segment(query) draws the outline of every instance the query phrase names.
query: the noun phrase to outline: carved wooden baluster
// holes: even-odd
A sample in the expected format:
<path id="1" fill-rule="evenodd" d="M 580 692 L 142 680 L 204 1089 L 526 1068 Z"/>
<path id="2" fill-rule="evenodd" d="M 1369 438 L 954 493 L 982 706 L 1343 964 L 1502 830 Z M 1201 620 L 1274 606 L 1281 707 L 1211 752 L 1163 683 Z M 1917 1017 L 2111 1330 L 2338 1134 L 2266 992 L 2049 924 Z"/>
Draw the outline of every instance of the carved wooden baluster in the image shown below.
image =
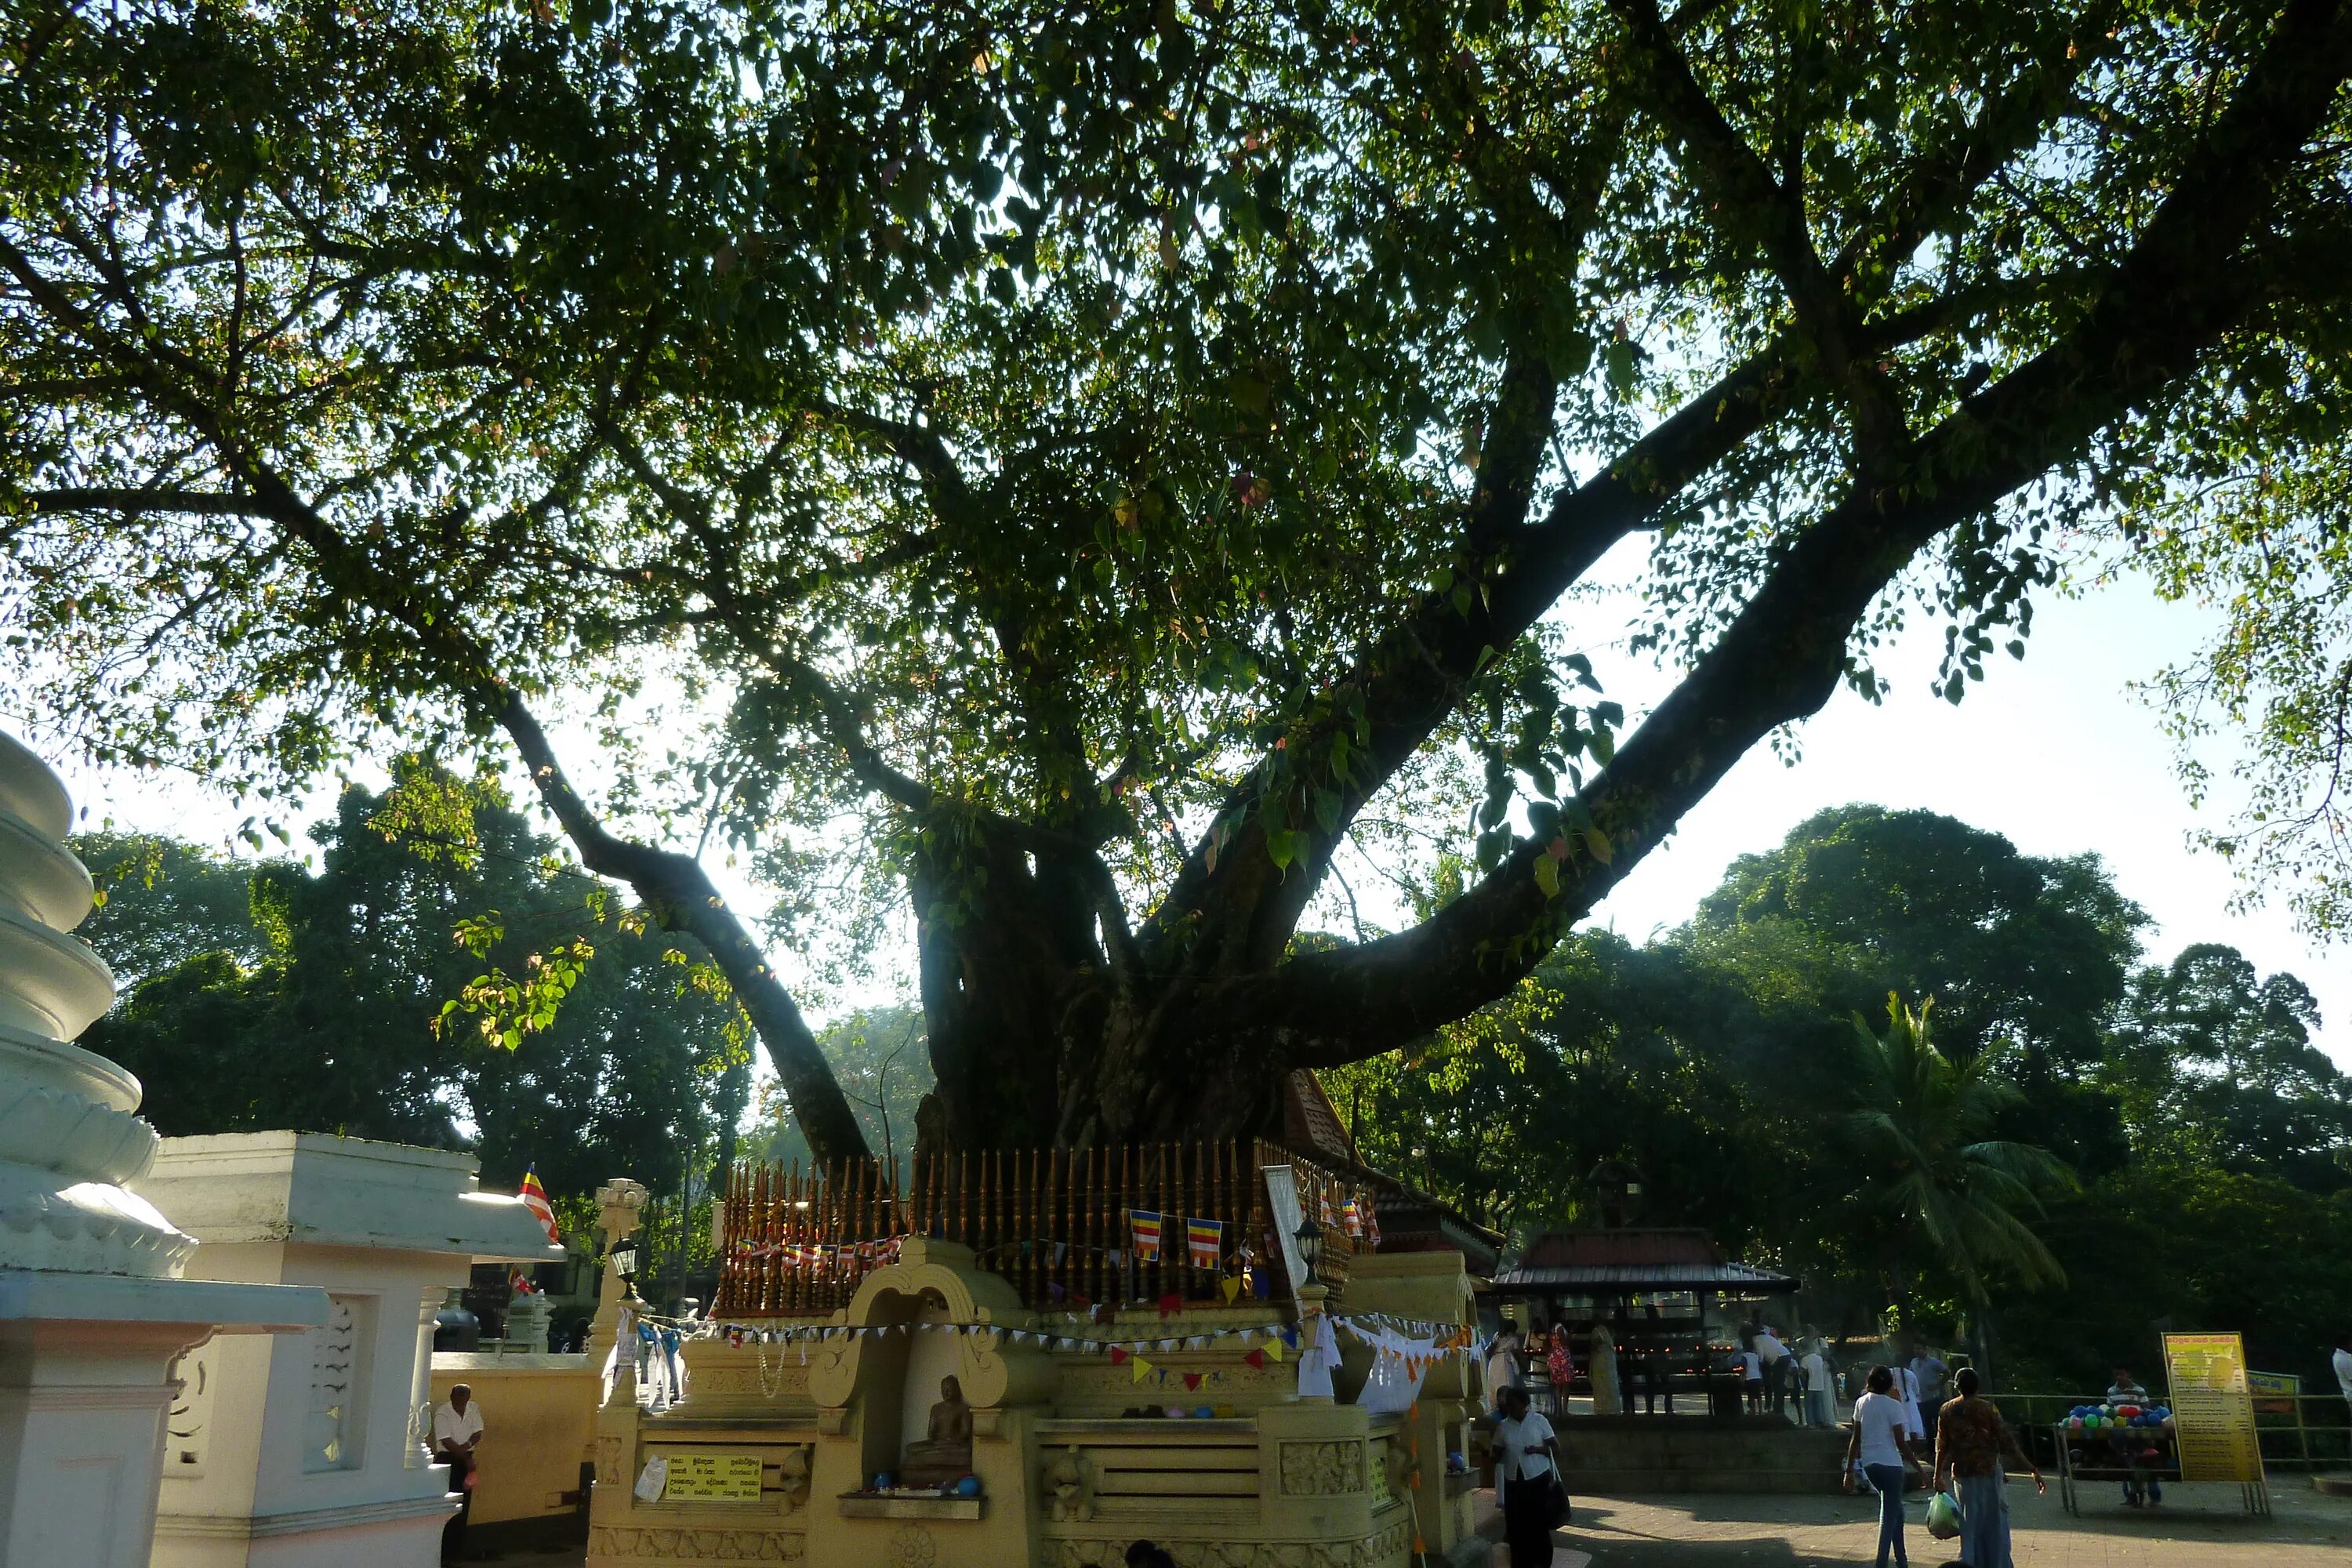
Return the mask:
<path id="1" fill-rule="evenodd" d="M 774 1204 L 776 1169 L 772 1165 L 762 1165 L 756 1192 L 757 1207 L 760 1218 L 759 1239 L 767 1253 L 758 1261 L 761 1272 L 760 1306 L 762 1315 L 772 1315 L 778 1308 L 778 1254 L 772 1249 L 778 1238 Z"/>
<path id="2" fill-rule="evenodd" d="M 848 1249 L 848 1287 L 853 1294 L 863 1279 L 866 1266 L 866 1244 L 870 1238 L 870 1222 L 877 1168 L 871 1156 L 856 1161 L 850 1218 L 845 1228 L 845 1245 Z"/>
<path id="3" fill-rule="evenodd" d="M 800 1249 L 803 1218 L 800 1160 L 795 1156 L 787 1179 L 782 1214 L 785 1232 L 786 1296 L 788 1309 L 797 1315 L 805 1306 L 803 1273 L 800 1261 Z"/>
<path id="4" fill-rule="evenodd" d="M 1084 1293 L 1093 1300 L 1100 1300 L 1102 1261 L 1099 1226 L 1100 1181 L 1097 1149 L 1090 1145 L 1086 1149 L 1084 1178 L 1074 1193 L 1081 1221 L 1076 1239 L 1084 1243 L 1086 1250 L 1076 1260 L 1080 1277 L 1085 1282 Z"/>
<path id="5" fill-rule="evenodd" d="M 1056 1185 L 1060 1163 L 1058 1151 L 1050 1146 L 1032 1162 L 1039 1173 L 1039 1192 L 1037 1201 L 1041 1241 L 1039 1297 L 1035 1305 L 1041 1308 L 1049 1303 L 1052 1292 L 1047 1284 L 1058 1277 L 1060 1265 L 1051 1248 L 1065 1237 L 1058 1216 L 1058 1194 Z"/>

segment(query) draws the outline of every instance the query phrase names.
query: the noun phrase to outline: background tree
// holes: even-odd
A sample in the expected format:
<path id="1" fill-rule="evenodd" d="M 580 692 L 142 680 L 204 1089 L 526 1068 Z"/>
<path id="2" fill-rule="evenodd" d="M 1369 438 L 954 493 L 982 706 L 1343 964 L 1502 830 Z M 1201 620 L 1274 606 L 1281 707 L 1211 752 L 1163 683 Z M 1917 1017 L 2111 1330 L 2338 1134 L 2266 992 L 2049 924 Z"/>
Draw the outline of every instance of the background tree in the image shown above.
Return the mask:
<path id="1" fill-rule="evenodd" d="M 2162 1329 L 2195 1325 L 2244 1332 L 2260 1365 L 2322 1376 L 2352 1260 L 2340 1113 L 2344 1077 L 2308 1046 L 2309 998 L 2293 976 L 2261 977 L 2233 949 L 2193 945 L 2167 965 L 2138 964 L 2137 913 L 2089 857 L 2031 863 L 2002 838 L 1944 817 L 1851 805 L 1801 826 L 1774 850 L 1738 860 L 1690 923 L 1639 948 L 1607 931 L 1574 935 L 1512 995 L 1411 1051 L 1327 1077 L 1370 1162 L 1413 1179 L 1521 1242 L 1536 1229 L 1601 1222 L 1586 1182 L 1604 1160 L 1642 1173 L 1641 1223 L 1699 1226 L 1732 1252 L 1802 1276 L 1805 1317 L 1834 1331 L 1869 1336 L 1895 1283 L 1907 1326 L 1956 1343 L 1999 1325 L 1999 1374 L 2010 1388 L 2095 1389 L 2116 1354 L 2150 1355 Z M 2128 977 L 2111 986 L 2050 985 L 2038 1014 L 2053 1038 L 2095 1041 L 2093 1058 L 2040 1077 L 2017 1048 L 1915 1055 L 1906 1088 L 1889 1087 L 1884 1059 L 1858 1061 L 1854 1016 L 1911 973 L 1917 952 L 1962 954 L 1944 973 L 1963 995 L 2005 994 L 2023 973 L 1998 942 L 1920 946 L 1918 933 L 1986 910 L 1984 866 L 2040 866 L 2028 883 L 2065 891 L 2057 910 L 2106 911 L 2061 942 L 2106 931 Z M 1953 1263 L 1972 1258 L 1928 1239 L 1901 1203 L 1906 1169 L 1948 1204 L 1975 1173 L 1963 1150 L 1976 1141 L 2050 1147 L 2082 1176 L 2009 1208 L 2026 1231 L 1995 1221 L 1997 1253 L 2038 1240 L 2064 1278 L 2030 1284 L 2025 1269 L 1977 1267 L 1980 1300 Z M 1904 843 L 1969 845 L 1967 854 L 1858 853 L 1842 837 L 1853 825 Z M 1870 896 L 1837 900 L 1819 874 L 1847 854 Z M 1849 1117 L 1861 1100 L 1903 1135 L 1855 1139 Z M 1967 1084 L 1974 1131 L 1955 1131 L 1950 1110 Z M 1799 895 L 1763 910 L 1757 889 L 1780 886 Z"/>
<path id="2" fill-rule="evenodd" d="M 672 0 L 557 26 L 522 14 L 446 5 L 12 10 L 0 123 L 0 334 L 13 378 L 0 405 L 11 633 L 50 651 L 42 690 L 100 758 L 174 757 L 246 781 L 299 779 L 397 731 L 503 735 L 588 868 L 706 945 L 771 1048 L 812 1149 L 836 1158 L 866 1142 L 793 1001 L 690 851 L 719 830 L 789 880 L 821 826 L 853 818 L 873 888 L 912 902 L 941 1134 L 967 1147 L 1245 1131 L 1269 1123 L 1284 1073 L 1378 1057 L 1507 994 L 1754 743 L 1852 684 L 1874 693 L 1874 639 L 1914 606 L 1948 618 L 1952 696 L 2023 631 L 2061 531 L 2187 467 L 2214 392 L 2331 353 L 2340 307 L 2349 23 L 2340 0 L 2074 10 L 1743 4 L 1216 10 L 860 7 L 747 22 Z M 1426 819 L 1431 780 L 1465 755 L 1483 778 L 1475 816 L 1444 839 L 1478 875 L 1415 928 L 1355 943 L 1294 942 L 1344 847 L 1380 819 Z M 1628 734 L 1551 608 L 1616 545 L 1650 541 L 1654 645 L 1685 668 L 1680 686 Z M 597 800 L 574 789 L 530 704 L 558 691 L 595 723 Z M 2290 463 L 2334 429 L 2330 411 L 2251 430 L 2245 450 Z M 619 719 L 649 690 L 685 693 L 709 725 Z"/>
<path id="3" fill-rule="evenodd" d="M 857 1117 L 870 1149 L 903 1172 L 908 1170 L 916 1137 L 916 1117 L 923 1099 L 934 1088 L 920 1008 L 898 1005 L 852 1013 L 819 1033 L 818 1041 Z M 814 1155 L 793 1119 L 788 1099 L 763 1082 L 753 1127 L 746 1131 L 742 1146 L 746 1157 L 807 1169 L 814 1165 Z"/>
<path id="4" fill-rule="evenodd" d="M 334 818 L 313 830 L 322 865 L 315 876 L 287 861 L 236 868 L 185 845 L 149 842 L 134 856 L 111 844 L 78 841 L 110 893 L 83 930 L 101 955 L 135 971 L 143 954 L 198 950 L 141 980 L 91 1031 L 91 1044 L 142 1077 L 150 1115 L 167 1134 L 297 1128 L 475 1150 L 489 1184 L 511 1186 L 532 1165 L 553 1193 L 578 1194 L 621 1172 L 666 1192 L 724 1157 L 749 1095 L 751 1052 L 741 1016 L 692 946 L 655 937 L 605 905 L 597 884 L 564 866 L 496 790 L 411 764 L 394 791 L 345 790 Z M 524 1019 L 511 1047 L 484 1031 L 515 1026 L 514 1005 L 479 992 L 485 964 L 528 972 L 530 954 L 573 954 L 583 942 L 599 948 L 599 963 L 582 964 L 562 1012 L 536 1027 Z M 226 924 L 226 881 L 247 876 L 250 915 L 239 931 Z M 488 940 L 460 945 L 461 925 Z"/>
<path id="5" fill-rule="evenodd" d="M 2318 1009 L 2307 988 L 2291 973 L 2263 978 L 2237 950 L 2220 944 L 2194 944 L 2168 965 L 2138 971 L 2119 1011 L 2103 1078 L 2121 1094 L 2135 1143 L 2155 1159 L 2281 1177 L 2305 1190 L 2328 1194 L 2352 1186 L 2352 1080 L 2310 1041 Z"/>
<path id="6" fill-rule="evenodd" d="M 1778 850 L 1735 860 L 1722 886 L 1701 901 L 1696 923 L 1700 931 L 1786 918 L 1865 956 L 1886 983 L 1880 990 L 1936 998 L 1938 1046 L 1966 1057 L 2002 1038 L 2016 1040 L 2027 1079 L 2080 1076 L 2099 1060 L 2106 1014 L 2121 998 L 2148 917 L 2116 890 L 2095 855 L 2056 861 L 2021 855 L 2007 838 L 1935 813 L 1850 805 L 1823 810 L 1793 828 Z"/>
<path id="7" fill-rule="evenodd" d="M 255 878 L 277 873 L 278 867 L 236 862 L 199 846 L 165 836 L 106 831 L 76 836 L 73 847 L 90 872 L 101 901 L 81 929 L 86 937 L 101 943 L 121 991 L 126 992 L 201 953 L 224 953 L 246 970 L 258 967 L 271 952 L 270 937 L 251 903 Z"/>
<path id="8" fill-rule="evenodd" d="M 1921 1275 L 1949 1279 L 1977 1309 L 1990 1304 L 1992 1280 L 2004 1275 L 2029 1288 L 2064 1283 L 2063 1268 L 2033 1227 L 2046 1195 L 2072 1183 L 2073 1173 L 2044 1149 L 1991 1136 L 2001 1110 L 2022 1098 L 2022 1090 L 1999 1075 L 2005 1044 L 1995 1044 L 1959 1059 L 1943 1051 L 1929 1032 L 1930 1002 L 1913 1008 L 1890 996 L 1887 1031 L 1880 1036 L 1858 1015 L 1853 1022 L 1857 1081 L 1846 1126 L 1853 1144 L 1854 1199 L 1881 1238 L 1880 1260 L 1891 1298 L 1902 1304 Z"/>

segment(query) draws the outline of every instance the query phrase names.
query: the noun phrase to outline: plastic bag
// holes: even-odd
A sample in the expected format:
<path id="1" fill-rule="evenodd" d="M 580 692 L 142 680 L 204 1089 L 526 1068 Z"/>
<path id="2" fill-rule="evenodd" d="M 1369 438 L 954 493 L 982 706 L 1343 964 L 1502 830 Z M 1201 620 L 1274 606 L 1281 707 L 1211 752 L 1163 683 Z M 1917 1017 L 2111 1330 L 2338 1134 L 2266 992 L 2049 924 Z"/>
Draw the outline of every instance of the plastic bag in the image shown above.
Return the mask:
<path id="1" fill-rule="evenodd" d="M 1938 1491 L 1930 1500 L 1927 1508 L 1926 1525 L 1930 1535 L 1938 1540 L 1949 1540 L 1958 1536 L 1961 1529 L 1959 1510 L 1956 1498 L 1951 1494 Z"/>

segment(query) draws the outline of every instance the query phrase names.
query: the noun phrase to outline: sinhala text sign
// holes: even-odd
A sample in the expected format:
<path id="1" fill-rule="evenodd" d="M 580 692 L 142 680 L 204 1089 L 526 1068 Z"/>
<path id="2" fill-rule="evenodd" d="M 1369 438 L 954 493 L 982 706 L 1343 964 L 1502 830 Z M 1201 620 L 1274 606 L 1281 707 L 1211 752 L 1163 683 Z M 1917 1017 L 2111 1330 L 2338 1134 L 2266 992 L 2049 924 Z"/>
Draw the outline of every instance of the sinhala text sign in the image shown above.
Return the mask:
<path id="1" fill-rule="evenodd" d="M 758 1503 L 761 1497 L 761 1460 L 757 1454 L 735 1453 L 675 1452 L 669 1453 L 667 1482 L 661 1495 L 665 1503 L 685 1500 Z"/>
<path id="2" fill-rule="evenodd" d="M 2168 1334 L 2163 1339 L 2182 1479 L 2188 1481 L 2261 1482 L 2263 1472 L 2242 1339 L 2235 1333 Z"/>

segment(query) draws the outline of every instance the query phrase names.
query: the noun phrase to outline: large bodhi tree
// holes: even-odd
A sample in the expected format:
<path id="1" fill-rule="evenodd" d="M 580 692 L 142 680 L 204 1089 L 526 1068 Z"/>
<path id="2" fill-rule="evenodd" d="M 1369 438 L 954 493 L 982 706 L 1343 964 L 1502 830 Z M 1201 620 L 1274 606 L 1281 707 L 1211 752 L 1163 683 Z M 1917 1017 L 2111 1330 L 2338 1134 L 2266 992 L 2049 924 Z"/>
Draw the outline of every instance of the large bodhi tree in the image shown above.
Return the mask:
<path id="1" fill-rule="evenodd" d="M 435 730 L 510 742 L 583 861 L 704 941 L 744 1000 L 820 1155 L 864 1145 L 792 998 L 694 852 L 721 832 L 783 882 L 845 821 L 872 869 L 913 900 L 936 1095 L 923 1136 L 971 1148 L 1263 1128 L 1285 1073 L 1384 1053 L 1504 994 L 1756 743 L 1852 683 L 1874 695 L 1870 646 L 1906 612 L 1948 616 L 1952 695 L 2023 631 L 2059 535 L 2160 488 L 2245 366 L 2329 353 L 2344 313 L 2349 17 L 2341 1 L 2071 7 L 1622 0 L 726 8 L 702 0 L 511 14 L 425 0 L 48 4 L 11 10 L 0 89 L 0 471 L 9 626 L 65 723 L 107 760 L 178 763 L 265 787 Z M 1472 879 L 1411 929 L 1343 943 L 1299 937 L 1350 836 L 1435 810 L 1469 776 Z M 1598 699 L 1562 598 L 1622 542 L 1647 540 L 1655 640 L 1687 673 L 1636 728 Z M 597 740 L 576 788 L 533 706 L 551 702 Z M 2318 438 L 2309 422 L 2260 428 L 2280 462 Z"/>

